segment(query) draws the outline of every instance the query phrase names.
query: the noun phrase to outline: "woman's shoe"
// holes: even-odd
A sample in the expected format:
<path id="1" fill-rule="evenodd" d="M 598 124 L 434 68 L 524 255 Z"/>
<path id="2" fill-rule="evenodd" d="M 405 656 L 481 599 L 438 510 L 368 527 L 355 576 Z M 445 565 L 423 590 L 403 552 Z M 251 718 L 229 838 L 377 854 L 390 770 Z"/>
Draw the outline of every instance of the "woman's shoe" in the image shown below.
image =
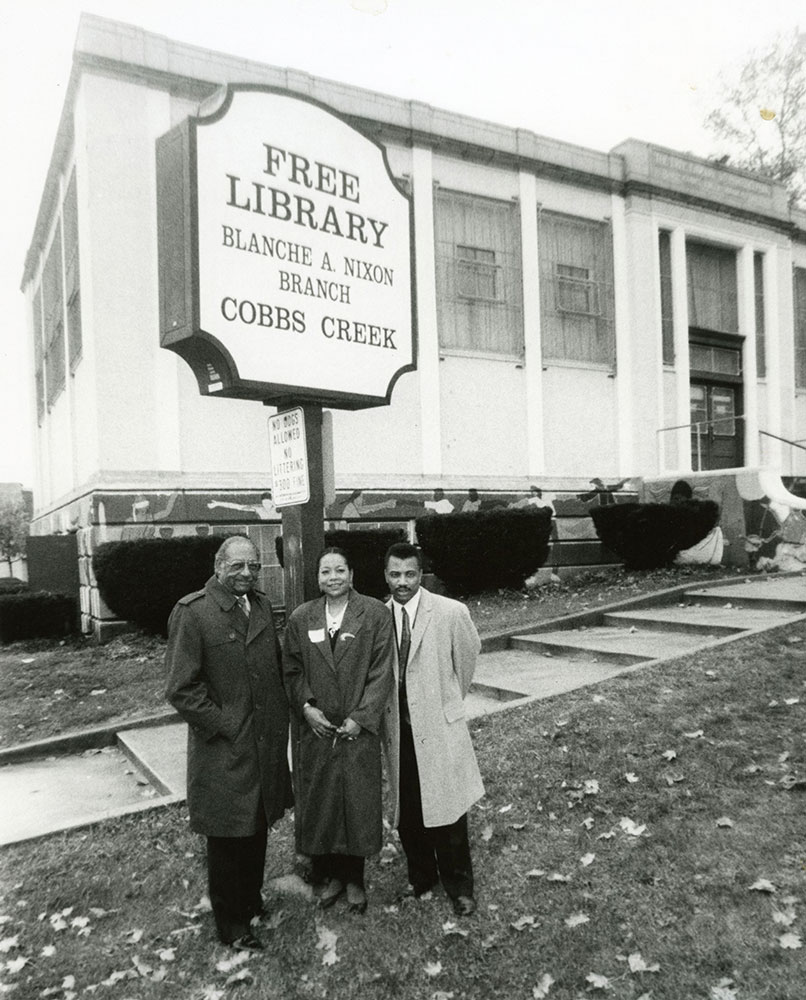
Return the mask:
<path id="1" fill-rule="evenodd" d="M 365 891 L 363 887 L 356 883 L 347 883 L 347 894 L 348 908 L 350 912 L 362 914 L 367 910 L 367 899 Z"/>
<path id="2" fill-rule="evenodd" d="M 345 887 L 343 883 L 337 879 L 331 877 L 327 882 L 318 900 L 319 908 L 326 909 L 332 906 L 336 901 L 345 891 Z"/>

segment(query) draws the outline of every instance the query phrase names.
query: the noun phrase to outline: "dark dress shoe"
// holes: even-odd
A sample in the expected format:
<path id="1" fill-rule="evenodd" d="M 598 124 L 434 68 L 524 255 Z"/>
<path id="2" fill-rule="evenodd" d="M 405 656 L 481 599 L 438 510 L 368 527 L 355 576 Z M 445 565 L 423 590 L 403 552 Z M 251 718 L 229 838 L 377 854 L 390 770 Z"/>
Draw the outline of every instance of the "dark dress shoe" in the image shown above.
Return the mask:
<path id="1" fill-rule="evenodd" d="M 367 910 L 367 898 L 364 888 L 356 883 L 347 883 L 347 892 L 348 910 L 355 913 L 362 914 Z"/>
<path id="2" fill-rule="evenodd" d="M 457 916 L 470 916 L 476 912 L 477 906 L 475 899 L 473 897 L 460 895 L 454 898 L 452 901 L 454 911 Z"/>
<path id="3" fill-rule="evenodd" d="M 231 947 L 237 951 L 256 952 L 266 949 L 264 943 L 252 933 L 248 933 L 231 942 Z"/>
<path id="4" fill-rule="evenodd" d="M 344 892 L 345 888 L 344 884 L 340 881 L 336 879 L 330 879 L 326 884 L 318 900 L 318 904 L 320 908 L 325 909 L 331 907 Z"/>

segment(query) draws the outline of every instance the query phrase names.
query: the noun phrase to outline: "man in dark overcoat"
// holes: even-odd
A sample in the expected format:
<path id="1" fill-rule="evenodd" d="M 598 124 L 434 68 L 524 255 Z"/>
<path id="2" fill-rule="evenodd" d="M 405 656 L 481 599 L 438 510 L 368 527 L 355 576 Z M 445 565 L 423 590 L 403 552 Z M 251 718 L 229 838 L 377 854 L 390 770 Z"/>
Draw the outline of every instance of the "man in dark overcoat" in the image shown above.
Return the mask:
<path id="1" fill-rule="evenodd" d="M 215 573 L 201 590 L 183 597 L 171 612 L 166 659 L 168 678 L 166 697 L 188 724 L 187 797 L 191 828 L 207 837 L 209 895 L 220 941 L 240 949 L 257 950 L 264 946 L 251 929 L 251 920 L 263 913 L 262 889 L 268 828 L 293 804 L 287 755 L 289 711 L 282 680 L 280 652 L 269 601 L 255 586 L 260 568 L 256 546 L 245 536 L 232 536 L 223 543 L 215 556 Z"/>

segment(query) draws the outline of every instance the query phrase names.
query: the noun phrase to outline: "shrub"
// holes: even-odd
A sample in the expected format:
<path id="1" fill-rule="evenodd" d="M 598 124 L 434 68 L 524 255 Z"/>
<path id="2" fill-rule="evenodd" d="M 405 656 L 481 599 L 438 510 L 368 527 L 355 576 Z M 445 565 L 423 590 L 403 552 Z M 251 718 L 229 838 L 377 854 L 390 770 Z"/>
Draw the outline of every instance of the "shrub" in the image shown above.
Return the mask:
<path id="1" fill-rule="evenodd" d="M 0 578 L 0 595 L 7 594 L 18 593 L 29 590 L 29 586 L 26 582 L 14 577 Z"/>
<path id="2" fill-rule="evenodd" d="M 600 539 L 605 546 L 622 558 L 626 569 L 648 569 L 661 568 L 671 564 L 678 552 L 694 545 L 705 537 L 717 523 L 719 518 L 719 506 L 714 501 L 685 500 L 674 504 L 634 503 L 610 505 L 592 509 L 590 513 Z"/>
<path id="3" fill-rule="evenodd" d="M 427 515 L 416 519 L 416 531 L 418 540 L 435 573 L 451 591 L 461 594 L 476 593 L 489 589 L 509 588 L 520 589 L 525 579 L 541 567 L 547 558 L 552 515 L 550 508 L 502 509 L 445 515 Z"/>
<path id="4" fill-rule="evenodd" d="M 214 555 L 224 539 L 219 536 L 169 539 L 144 539 L 104 543 L 99 546 L 93 557 L 93 568 L 101 596 L 108 606 L 119 618 L 135 623 L 150 632 L 166 634 L 168 617 L 176 602 L 186 594 L 202 588 L 213 572 Z"/>
<path id="5" fill-rule="evenodd" d="M 25 639 L 64 636 L 76 631 L 77 619 L 77 606 L 74 597 L 45 591 L 27 592 L 23 591 L 18 593 L 7 593 L 0 595 L 0 642 L 5 643 Z"/>
<path id="6" fill-rule="evenodd" d="M 342 529 L 325 532 L 325 545 L 343 548 L 351 557 L 354 569 L 354 585 L 357 592 L 383 600 L 389 593 L 385 582 L 383 562 L 386 550 L 395 542 L 403 541 L 407 538 L 403 529 L 379 529 L 347 530 Z M 282 534 L 274 539 L 278 560 L 283 567 L 283 545 Z"/>

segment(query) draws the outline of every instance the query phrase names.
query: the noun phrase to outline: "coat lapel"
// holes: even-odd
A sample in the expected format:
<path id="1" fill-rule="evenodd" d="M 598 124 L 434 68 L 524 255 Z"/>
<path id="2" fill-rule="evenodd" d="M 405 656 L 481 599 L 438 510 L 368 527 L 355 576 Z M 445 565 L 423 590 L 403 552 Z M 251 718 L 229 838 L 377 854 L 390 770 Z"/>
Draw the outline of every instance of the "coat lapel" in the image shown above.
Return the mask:
<path id="1" fill-rule="evenodd" d="M 336 643 L 334 660 L 337 665 L 352 646 L 361 629 L 363 623 L 364 607 L 363 603 L 351 592 Z"/>
<path id="2" fill-rule="evenodd" d="M 411 665 L 418 651 L 424 636 L 431 622 L 433 608 L 429 592 L 421 588 L 419 604 L 412 628 L 411 642 L 407 664 Z"/>
<path id="3" fill-rule="evenodd" d="M 331 669 L 335 671 L 335 663 L 328 636 L 325 609 L 325 598 L 315 601 L 310 609 L 306 623 L 308 640 L 324 659 Z"/>
<path id="4" fill-rule="evenodd" d="M 269 625 L 269 619 L 272 613 L 269 605 L 260 595 L 250 595 L 250 615 L 248 621 L 248 629 L 246 635 L 246 640 L 249 644 L 263 632 Z M 243 615 L 236 612 L 235 618 L 243 620 Z"/>

